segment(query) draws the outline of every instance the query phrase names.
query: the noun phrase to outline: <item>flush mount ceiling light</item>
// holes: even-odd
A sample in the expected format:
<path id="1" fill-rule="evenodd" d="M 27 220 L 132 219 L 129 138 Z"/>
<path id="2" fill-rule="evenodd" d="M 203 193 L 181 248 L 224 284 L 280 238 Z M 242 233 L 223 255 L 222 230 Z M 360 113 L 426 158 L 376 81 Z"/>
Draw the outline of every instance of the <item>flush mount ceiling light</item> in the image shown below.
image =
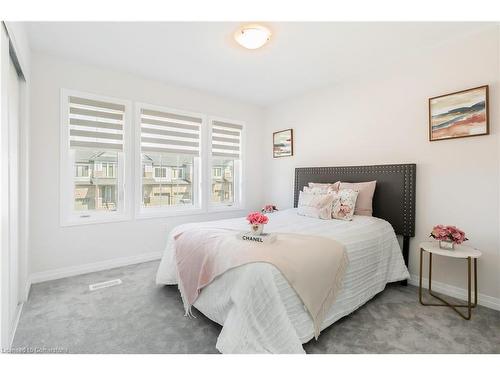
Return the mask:
<path id="1" fill-rule="evenodd" d="M 242 46 L 248 49 L 257 49 L 261 47 L 267 43 L 270 39 L 271 33 L 269 29 L 263 26 L 253 24 L 255 25 L 250 25 L 244 26 L 235 32 L 234 37 L 237 42 Z"/>

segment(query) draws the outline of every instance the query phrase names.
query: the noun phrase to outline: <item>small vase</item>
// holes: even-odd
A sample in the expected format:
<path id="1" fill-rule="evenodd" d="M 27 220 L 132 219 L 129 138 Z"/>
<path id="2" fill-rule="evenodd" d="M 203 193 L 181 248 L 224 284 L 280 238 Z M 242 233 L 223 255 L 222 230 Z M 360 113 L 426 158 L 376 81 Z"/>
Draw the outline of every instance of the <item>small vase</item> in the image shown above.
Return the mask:
<path id="1" fill-rule="evenodd" d="M 454 248 L 455 243 L 451 241 L 439 241 L 439 247 L 442 249 L 451 250 L 455 249 Z"/>
<path id="2" fill-rule="evenodd" d="M 264 224 L 251 224 L 250 227 L 251 233 L 254 235 L 261 235 L 263 231 Z"/>

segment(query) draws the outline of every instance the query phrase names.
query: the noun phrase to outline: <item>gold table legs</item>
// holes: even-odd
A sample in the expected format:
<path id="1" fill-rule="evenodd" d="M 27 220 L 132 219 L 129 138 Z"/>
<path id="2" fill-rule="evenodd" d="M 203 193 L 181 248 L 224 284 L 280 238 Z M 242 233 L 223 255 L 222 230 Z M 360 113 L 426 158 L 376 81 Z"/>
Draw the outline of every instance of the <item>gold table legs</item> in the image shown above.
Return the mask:
<path id="1" fill-rule="evenodd" d="M 471 309 L 477 306 L 477 258 L 474 258 L 474 304 L 471 303 L 471 267 L 472 257 L 467 257 L 468 275 L 468 297 L 467 304 L 455 305 L 457 304 L 451 304 L 447 301 L 437 295 L 433 294 L 432 289 L 432 253 L 429 253 L 429 266 L 428 289 L 430 295 L 435 298 L 442 302 L 441 304 L 429 303 L 424 303 L 422 295 L 422 288 L 423 254 L 424 250 L 420 248 L 420 266 L 419 289 L 419 300 L 422 305 L 427 306 L 447 306 L 452 308 L 456 312 L 463 318 L 467 320 L 471 320 Z M 467 315 L 463 314 L 460 310 L 458 310 L 459 307 L 463 308 L 467 308 Z"/>

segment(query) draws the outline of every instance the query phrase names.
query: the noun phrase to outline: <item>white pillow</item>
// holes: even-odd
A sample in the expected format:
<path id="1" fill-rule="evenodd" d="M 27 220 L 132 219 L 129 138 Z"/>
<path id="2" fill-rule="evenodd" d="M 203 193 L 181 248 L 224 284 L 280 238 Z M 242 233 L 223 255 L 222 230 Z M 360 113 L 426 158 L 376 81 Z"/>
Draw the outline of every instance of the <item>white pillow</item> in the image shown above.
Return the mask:
<path id="1" fill-rule="evenodd" d="M 338 181 L 334 183 L 317 183 L 309 182 L 308 184 L 308 188 L 310 189 L 312 188 L 316 190 L 317 189 L 323 190 L 325 194 L 330 192 L 339 190 L 339 188 L 341 183 L 342 182 Z M 306 191 L 306 188 L 304 188 L 304 191 Z"/>
<path id="2" fill-rule="evenodd" d="M 298 209 L 297 213 L 300 215 L 310 217 L 328 220 L 332 218 L 332 210 L 333 206 L 334 194 L 314 194 L 306 192 L 301 191 L 299 194 Z"/>
<path id="3" fill-rule="evenodd" d="M 317 195 L 320 194 L 318 195 L 330 194 L 336 191 L 329 187 L 309 187 L 305 186 L 303 189 L 303 192 Z"/>

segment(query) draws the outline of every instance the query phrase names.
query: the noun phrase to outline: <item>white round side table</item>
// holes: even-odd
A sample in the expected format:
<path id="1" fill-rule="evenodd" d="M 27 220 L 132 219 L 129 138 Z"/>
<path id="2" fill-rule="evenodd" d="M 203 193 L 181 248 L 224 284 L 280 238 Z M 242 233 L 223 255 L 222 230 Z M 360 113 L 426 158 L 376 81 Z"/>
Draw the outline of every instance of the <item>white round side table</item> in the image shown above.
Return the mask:
<path id="1" fill-rule="evenodd" d="M 455 245 L 455 249 L 451 249 L 449 250 L 440 248 L 438 241 L 429 241 L 420 243 L 420 266 L 419 289 L 419 300 L 422 305 L 429 306 L 446 306 L 450 307 L 466 320 L 471 320 L 471 309 L 477 306 L 477 260 L 481 255 L 480 251 L 472 247 L 464 245 Z M 467 259 L 468 279 L 468 299 L 467 304 L 458 305 L 450 303 L 444 299 L 432 293 L 432 258 L 433 254 L 446 257 Z M 429 266 L 428 287 L 428 291 L 431 296 L 442 302 L 441 304 L 429 303 L 424 303 L 422 296 L 422 279 L 423 257 L 425 251 L 429 254 Z M 471 281 L 472 277 L 471 272 L 471 264 L 473 259 L 474 261 L 474 304 L 471 303 Z M 467 308 L 467 315 L 463 314 L 458 308 L 463 307 Z"/>

